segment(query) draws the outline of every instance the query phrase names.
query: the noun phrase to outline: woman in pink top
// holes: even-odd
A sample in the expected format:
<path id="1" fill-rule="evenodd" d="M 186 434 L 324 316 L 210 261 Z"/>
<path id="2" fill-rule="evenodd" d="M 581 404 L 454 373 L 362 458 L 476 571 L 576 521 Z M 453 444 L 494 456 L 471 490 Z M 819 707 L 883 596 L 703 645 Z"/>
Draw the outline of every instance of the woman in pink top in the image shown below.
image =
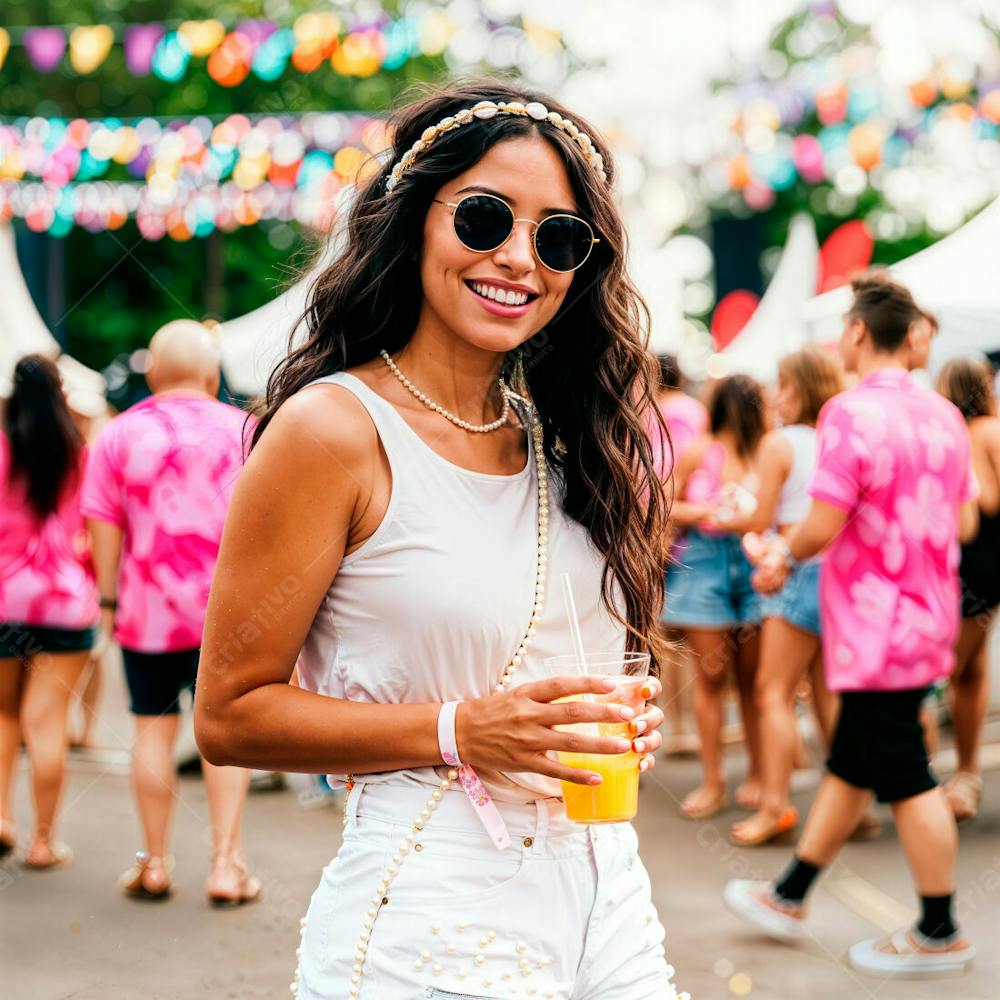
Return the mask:
<path id="1" fill-rule="evenodd" d="M 682 377 L 676 357 L 670 354 L 662 354 L 657 357 L 660 376 L 660 390 L 657 395 L 657 405 L 669 435 L 669 444 L 663 442 L 661 426 L 651 413 L 649 422 L 651 439 L 654 443 L 654 451 L 657 459 L 661 464 L 661 478 L 666 480 L 675 464 L 699 436 L 707 431 L 708 425 L 708 412 L 704 404 L 682 390 Z"/>
<path id="2" fill-rule="evenodd" d="M 70 849 L 52 839 L 63 781 L 70 697 L 86 663 L 93 641 L 98 609 L 92 564 L 78 498 L 85 459 L 85 444 L 73 424 L 54 363 L 39 355 L 28 355 L 17 364 L 0 435 L 0 656 L 0 857 L 12 851 L 15 841 L 12 813 L 14 773 L 23 730 L 32 769 L 36 827 L 24 857 L 27 866 L 40 869 L 70 862 Z"/>

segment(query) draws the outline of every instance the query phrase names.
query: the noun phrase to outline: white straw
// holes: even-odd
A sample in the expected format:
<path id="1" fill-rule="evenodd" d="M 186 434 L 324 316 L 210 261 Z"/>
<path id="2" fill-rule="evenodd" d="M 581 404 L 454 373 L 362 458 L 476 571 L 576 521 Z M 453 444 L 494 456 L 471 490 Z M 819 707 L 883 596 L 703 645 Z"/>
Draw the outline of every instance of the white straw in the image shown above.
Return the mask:
<path id="1" fill-rule="evenodd" d="M 577 657 L 579 670 L 584 676 L 589 673 L 587 666 L 580 626 L 573 595 L 569 574 L 562 573 L 561 578 L 574 649 Z"/>

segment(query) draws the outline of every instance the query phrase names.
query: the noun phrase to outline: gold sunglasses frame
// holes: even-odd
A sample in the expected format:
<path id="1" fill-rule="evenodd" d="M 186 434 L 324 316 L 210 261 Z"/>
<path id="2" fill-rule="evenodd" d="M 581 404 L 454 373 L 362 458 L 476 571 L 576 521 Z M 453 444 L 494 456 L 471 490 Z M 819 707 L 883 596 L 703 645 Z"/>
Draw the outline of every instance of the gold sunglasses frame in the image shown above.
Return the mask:
<path id="1" fill-rule="evenodd" d="M 540 222 L 531 219 L 516 217 L 510 205 L 495 195 L 484 193 L 468 193 L 456 203 L 433 198 L 434 203 L 450 208 L 453 220 L 453 227 L 456 237 L 464 248 L 472 252 L 484 254 L 491 254 L 502 248 L 513 236 L 516 223 L 525 222 L 532 226 L 532 250 L 539 263 L 548 270 L 554 273 L 570 273 L 581 268 L 590 258 L 594 245 L 602 241 L 595 236 L 593 228 L 586 220 L 568 213 L 559 213 L 548 216 Z M 454 222 L 457 210 L 462 204 L 472 198 L 487 198 L 502 204 L 510 211 L 512 218 L 511 230 L 503 241 L 495 247 L 485 250 L 478 250 L 465 244 L 458 232 Z M 559 218 L 570 218 L 586 226 L 591 238 L 587 253 L 583 260 L 573 268 L 565 269 L 556 269 L 544 262 L 539 254 L 536 240 L 538 228 L 546 221 Z"/>

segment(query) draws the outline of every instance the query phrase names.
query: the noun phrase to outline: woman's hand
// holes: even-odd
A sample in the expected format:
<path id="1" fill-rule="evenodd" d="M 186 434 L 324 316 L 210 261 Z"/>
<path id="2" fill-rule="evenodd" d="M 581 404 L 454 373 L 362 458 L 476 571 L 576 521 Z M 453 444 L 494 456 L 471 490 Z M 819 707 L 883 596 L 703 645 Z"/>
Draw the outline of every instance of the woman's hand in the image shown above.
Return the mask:
<path id="1" fill-rule="evenodd" d="M 658 705 L 653 703 L 662 691 L 662 684 L 656 677 L 649 677 L 646 682 L 643 692 L 646 703 L 644 712 L 631 722 L 629 728 L 635 736 L 632 745 L 635 752 L 641 755 L 639 766 L 640 771 L 644 772 L 655 766 L 655 751 L 659 749 L 662 743 L 662 737 L 659 730 L 664 721 L 664 714 Z"/>
<path id="2" fill-rule="evenodd" d="M 570 676 L 528 683 L 502 693 L 459 704 L 456 720 L 456 735 L 460 758 L 471 766 L 511 772 L 532 772 L 580 784 L 595 785 L 600 783 L 600 775 L 583 768 L 570 767 L 549 756 L 549 751 L 608 755 L 625 753 L 633 749 L 643 754 L 629 737 L 635 732 L 629 723 L 644 723 L 635 740 L 652 751 L 659 743 L 659 735 L 653 732 L 662 722 L 662 713 L 654 707 L 639 715 L 630 707 L 614 703 L 584 700 L 560 701 L 567 698 L 589 694 L 605 697 L 617 687 L 615 678 Z M 581 732 L 561 732 L 553 727 L 581 723 L 621 724 L 623 728 L 622 736 L 603 736 Z M 645 690 L 657 690 L 658 682 L 650 678 Z"/>

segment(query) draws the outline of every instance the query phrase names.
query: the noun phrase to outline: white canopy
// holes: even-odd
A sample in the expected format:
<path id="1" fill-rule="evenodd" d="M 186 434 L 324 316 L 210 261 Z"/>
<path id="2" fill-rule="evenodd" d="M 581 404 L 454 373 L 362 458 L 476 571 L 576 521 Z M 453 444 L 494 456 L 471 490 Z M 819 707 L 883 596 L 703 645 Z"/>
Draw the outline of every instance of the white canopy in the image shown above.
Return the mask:
<path id="1" fill-rule="evenodd" d="M 889 268 L 895 278 L 909 287 L 919 304 L 935 313 L 942 327 L 932 347 L 931 368 L 936 369 L 951 356 L 1000 350 L 1000 266 L 997 259 L 1000 246 L 1000 199 L 996 199 L 957 231 L 929 247 Z M 801 310 L 811 340 L 823 342 L 835 340 L 839 336 L 843 315 L 852 301 L 849 288 L 843 287 L 813 298 Z"/>
<path id="2" fill-rule="evenodd" d="M 20 358 L 31 353 L 38 353 L 56 360 L 61 372 L 70 408 L 83 415 L 93 417 L 106 412 L 105 383 L 102 376 L 69 356 L 61 353 L 59 345 L 37 311 L 24 279 L 17 256 L 14 229 L 8 221 L 0 224 L 0 279 L 3 283 L 3 291 L 0 295 L 0 397 L 9 394 L 14 367 Z"/>
<path id="3" fill-rule="evenodd" d="M 723 352 L 729 371 L 746 373 L 766 383 L 772 382 L 777 378 L 778 363 L 782 357 L 802 347 L 808 341 L 808 331 L 801 314 L 803 306 L 814 295 L 817 283 L 819 248 L 812 216 L 802 213 L 792 218 L 785 247 L 774 275 L 750 320 Z"/>
<path id="4" fill-rule="evenodd" d="M 311 284 L 318 275 L 336 256 L 343 244 L 344 224 L 354 195 L 353 188 L 346 187 L 337 196 L 337 222 L 332 235 L 306 275 L 276 298 L 250 313 L 223 323 L 219 329 L 222 366 L 229 387 L 238 394 L 250 397 L 262 394 L 272 371 L 287 353 L 290 333 L 302 314 Z M 294 334 L 297 342 L 304 331 L 298 327 Z"/>

